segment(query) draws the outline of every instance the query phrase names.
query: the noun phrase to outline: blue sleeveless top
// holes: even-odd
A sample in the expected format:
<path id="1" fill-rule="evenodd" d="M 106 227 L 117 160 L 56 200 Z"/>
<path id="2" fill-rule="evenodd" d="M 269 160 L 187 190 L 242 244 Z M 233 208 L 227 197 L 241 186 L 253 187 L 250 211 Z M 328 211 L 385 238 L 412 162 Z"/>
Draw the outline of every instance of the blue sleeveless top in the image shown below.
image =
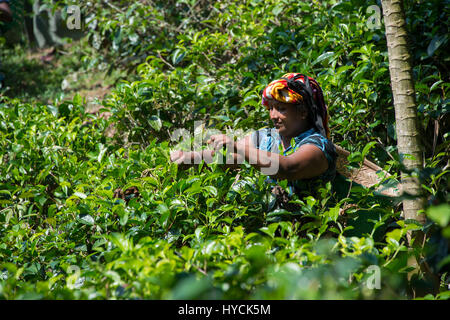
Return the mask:
<path id="1" fill-rule="evenodd" d="M 261 150 L 272 152 L 286 156 L 292 154 L 303 145 L 308 144 L 312 144 L 318 147 L 324 154 L 328 162 L 328 168 L 324 173 L 317 177 L 311 179 L 307 179 L 288 181 L 288 186 L 291 194 L 305 191 L 310 188 L 312 183 L 321 182 L 327 182 L 333 180 L 336 174 L 336 165 L 337 153 L 333 143 L 318 132 L 317 129 L 313 128 L 303 132 L 292 139 L 289 147 L 283 150 L 282 141 L 277 129 L 273 128 L 264 128 L 252 133 L 251 139 L 255 147 Z M 274 179 L 268 179 L 272 182 L 276 182 Z"/>

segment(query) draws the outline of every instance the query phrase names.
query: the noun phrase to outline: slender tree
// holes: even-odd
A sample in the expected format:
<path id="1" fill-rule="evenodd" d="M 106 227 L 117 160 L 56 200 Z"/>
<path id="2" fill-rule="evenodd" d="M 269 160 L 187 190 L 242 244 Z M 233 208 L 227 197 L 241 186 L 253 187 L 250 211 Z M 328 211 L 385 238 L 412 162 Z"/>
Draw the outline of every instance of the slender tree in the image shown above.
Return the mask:
<path id="1" fill-rule="evenodd" d="M 419 122 L 417 116 L 417 108 L 415 98 L 415 91 L 413 79 L 411 58 L 408 47 L 407 35 L 404 10 L 402 0 L 382 0 L 383 14 L 384 18 L 389 60 L 389 66 L 395 111 L 397 142 L 399 155 L 406 170 L 401 173 L 402 191 L 414 197 L 403 200 L 403 211 L 405 219 L 414 219 L 425 225 L 426 217 L 420 211 L 424 209 L 424 199 L 421 195 L 420 183 L 417 178 L 411 176 L 410 172 L 415 169 L 421 169 L 423 165 L 423 155 L 419 132 Z M 408 260 L 409 266 L 419 267 L 431 281 L 435 283 L 435 278 L 424 259 L 419 255 Z M 407 237 L 410 247 L 423 247 L 425 240 L 425 234 L 421 231 L 409 233 Z"/>
<path id="2" fill-rule="evenodd" d="M 383 0 L 382 2 L 389 59 L 389 66 L 395 111 L 397 140 L 398 152 L 407 171 L 415 169 L 419 169 L 423 167 L 423 158 L 422 149 L 420 141 L 414 85 L 412 71 L 411 58 L 407 44 L 407 34 L 405 24 L 405 16 L 401 0 Z M 425 223 L 425 216 L 417 214 L 424 209 L 424 202 L 420 194 L 420 185 L 418 180 L 413 178 L 408 172 L 402 172 L 402 189 L 409 194 L 416 197 L 412 199 L 403 200 L 403 210 L 406 219 L 414 219 L 422 223 Z"/>

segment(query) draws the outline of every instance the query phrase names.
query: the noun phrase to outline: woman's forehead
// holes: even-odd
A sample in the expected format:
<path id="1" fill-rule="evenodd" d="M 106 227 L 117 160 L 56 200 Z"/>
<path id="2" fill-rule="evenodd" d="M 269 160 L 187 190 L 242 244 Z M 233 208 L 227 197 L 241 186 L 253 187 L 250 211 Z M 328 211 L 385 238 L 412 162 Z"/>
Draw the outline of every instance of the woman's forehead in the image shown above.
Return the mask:
<path id="1" fill-rule="evenodd" d="M 288 103 L 277 101 L 279 100 L 270 99 L 272 100 L 268 100 L 268 103 L 270 107 L 285 107 L 287 108 L 297 106 L 294 104 Z"/>

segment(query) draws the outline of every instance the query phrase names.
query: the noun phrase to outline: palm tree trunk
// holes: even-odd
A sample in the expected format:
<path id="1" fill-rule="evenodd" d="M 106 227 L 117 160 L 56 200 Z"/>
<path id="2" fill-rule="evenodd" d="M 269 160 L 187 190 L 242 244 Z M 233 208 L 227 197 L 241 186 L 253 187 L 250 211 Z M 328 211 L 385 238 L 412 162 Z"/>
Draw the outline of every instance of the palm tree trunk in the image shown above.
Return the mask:
<path id="1" fill-rule="evenodd" d="M 407 44 L 407 34 L 405 26 L 405 17 L 401 0 L 383 0 L 382 2 L 389 59 L 389 67 L 395 110 L 397 141 L 398 151 L 403 164 L 408 171 L 415 169 L 421 169 L 423 166 L 423 158 L 418 125 L 414 86 L 412 72 L 411 59 Z M 424 202 L 422 197 L 420 197 L 420 184 L 418 180 L 406 172 L 402 172 L 402 191 L 417 197 L 413 199 L 403 201 L 403 208 L 405 219 L 414 219 L 425 224 L 425 217 L 423 214 L 419 215 L 419 211 L 424 209 Z"/>
<path id="2" fill-rule="evenodd" d="M 421 194 L 420 182 L 410 174 L 411 170 L 423 168 L 423 155 L 419 132 L 419 123 L 417 117 L 417 108 L 415 98 L 415 90 L 412 72 L 411 57 L 408 50 L 405 17 L 402 0 L 382 0 L 383 14 L 384 18 L 389 60 L 389 66 L 395 111 L 397 142 L 398 150 L 402 163 L 406 169 L 401 176 L 403 193 L 412 194 L 413 198 L 403 200 L 403 211 L 405 219 L 414 219 L 424 225 L 427 217 L 419 212 L 425 208 L 424 198 Z M 430 271 L 427 264 L 420 253 L 418 257 L 411 256 L 408 262 L 408 266 L 413 266 L 416 270 L 409 274 L 409 278 L 420 269 L 432 282 L 436 282 L 436 278 Z M 422 248 L 425 241 L 425 234 L 421 231 L 409 232 L 407 236 L 410 247 Z M 413 295 L 417 294 L 414 290 Z"/>

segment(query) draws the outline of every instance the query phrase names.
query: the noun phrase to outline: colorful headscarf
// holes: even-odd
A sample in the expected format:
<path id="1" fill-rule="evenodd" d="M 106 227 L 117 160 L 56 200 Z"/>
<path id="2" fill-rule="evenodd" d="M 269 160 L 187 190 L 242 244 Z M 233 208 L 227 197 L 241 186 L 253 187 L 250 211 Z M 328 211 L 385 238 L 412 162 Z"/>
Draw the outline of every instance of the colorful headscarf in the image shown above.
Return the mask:
<path id="1" fill-rule="evenodd" d="M 330 138 L 330 131 L 328 127 L 328 117 L 327 108 L 324 101 L 322 90 L 317 82 L 313 78 L 297 73 L 287 73 L 279 79 L 272 82 L 262 91 L 262 104 L 268 108 L 268 100 L 275 100 L 286 103 L 295 104 L 305 103 L 311 113 L 314 125 L 324 137 Z"/>

